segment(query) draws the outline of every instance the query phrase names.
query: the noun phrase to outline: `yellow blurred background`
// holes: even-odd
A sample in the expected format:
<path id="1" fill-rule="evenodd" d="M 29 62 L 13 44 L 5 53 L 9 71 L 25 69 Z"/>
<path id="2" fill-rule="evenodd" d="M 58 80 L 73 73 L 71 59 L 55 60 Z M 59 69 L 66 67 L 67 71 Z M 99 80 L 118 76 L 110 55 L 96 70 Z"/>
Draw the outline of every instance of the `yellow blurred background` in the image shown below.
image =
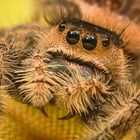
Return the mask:
<path id="1" fill-rule="evenodd" d="M 22 23 L 26 23 L 31 21 L 32 19 L 33 14 L 35 10 L 35 6 L 33 0 L 0 0 L 0 27 L 3 28 L 8 27 L 12 27 Z"/>

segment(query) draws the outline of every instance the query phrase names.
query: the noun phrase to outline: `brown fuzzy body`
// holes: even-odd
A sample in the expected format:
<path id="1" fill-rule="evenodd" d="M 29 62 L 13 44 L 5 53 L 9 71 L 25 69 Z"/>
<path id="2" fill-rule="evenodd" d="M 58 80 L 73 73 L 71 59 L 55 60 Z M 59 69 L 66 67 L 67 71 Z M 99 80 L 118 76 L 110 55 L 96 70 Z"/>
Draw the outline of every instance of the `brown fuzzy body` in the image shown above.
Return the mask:
<path id="1" fill-rule="evenodd" d="M 50 27 L 43 27 L 39 25 L 22 26 L 10 30 L 2 31 L 3 35 L 0 40 L 0 80 L 1 86 L 8 90 L 11 95 L 18 100 L 39 108 L 43 108 L 46 104 L 50 103 L 59 107 L 68 110 L 73 115 L 78 115 L 88 128 L 89 132 L 85 132 L 86 139 L 93 140 L 126 140 L 130 138 L 134 140 L 139 140 L 140 118 L 140 99 L 139 82 L 139 66 L 138 66 L 140 51 L 140 28 L 138 24 L 133 22 L 127 17 L 122 16 L 116 12 L 111 12 L 109 8 L 110 5 L 104 7 L 99 7 L 96 3 L 90 6 L 89 2 L 76 0 L 73 2 L 72 0 L 65 2 L 73 6 L 78 7 L 74 16 L 74 10 L 73 11 L 66 11 L 65 3 L 63 0 L 59 10 L 63 10 L 59 14 L 60 19 L 59 23 Z M 88 35 L 90 35 L 98 40 L 94 49 L 90 50 L 86 50 L 83 46 L 83 39 Z M 67 32 L 75 30 L 79 33 L 79 39 L 77 43 L 73 45 L 69 44 L 67 40 Z M 70 15 L 67 13 L 70 12 L 72 17 L 65 21 L 65 16 L 63 13 Z M 109 42 L 105 47 L 103 42 L 106 38 L 107 35 Z M 64 25 L 64 30 L 59 29 Z M 87 72 L 87 77 L 84 77 L 85 72 Z M 124 10 L 120 9 L 120 13 Z"/>

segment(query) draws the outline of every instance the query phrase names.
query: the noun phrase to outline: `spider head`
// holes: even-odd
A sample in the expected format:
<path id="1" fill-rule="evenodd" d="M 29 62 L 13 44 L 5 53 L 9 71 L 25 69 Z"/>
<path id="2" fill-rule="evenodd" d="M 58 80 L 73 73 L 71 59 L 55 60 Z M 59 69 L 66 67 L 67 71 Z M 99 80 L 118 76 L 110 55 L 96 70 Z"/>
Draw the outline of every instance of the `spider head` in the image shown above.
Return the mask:
<path id="1" fill-rule="evenodd" d="M 112 86 L 117 83 L 121 82 L 127 78 L 126 61 L 122 48 L 122 41 L 116 33 L 103 28 L 96 25 L 91 24 L 87 22 L 75 19 L 65 19 L 62 23 L 57 26 L 52 28 L 45 38 L 43 38 L 43 46 L 45 46 L 46 52 L 48 54 L 50 62 L 47 64 L 52 66 L 48 69 L 54 73 L 53 78 L 57 84 L 54 89 L 53 96 L 53 103 L 54 103 L 67 109 L 71 112 L 77 113 L 81 114 L 81 112 L 86 112 L 88 107 L 93 109 L 97 104 L 101 104 L 111 94 Z"/>

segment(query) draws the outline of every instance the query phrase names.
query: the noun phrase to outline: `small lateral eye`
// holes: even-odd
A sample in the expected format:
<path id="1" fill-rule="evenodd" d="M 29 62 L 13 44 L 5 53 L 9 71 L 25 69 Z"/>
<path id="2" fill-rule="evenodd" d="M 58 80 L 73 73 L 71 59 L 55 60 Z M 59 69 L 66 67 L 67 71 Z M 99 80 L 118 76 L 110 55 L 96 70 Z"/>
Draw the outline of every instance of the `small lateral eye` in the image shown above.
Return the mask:
<path id="1" fill-rule="evenodd" d="M 109 37 L 105 35 L 103 39 L 102 44 L 104 47 L 108 47 L 110 43 L 109 38 Z"/>
<path id="2" fill-rule="evenodd" d="M 65 30 L 66 26 L 64 23 L 61 23 L 59 26 L 59 31 L 62 32 Z"/>
<path id="3" fill-rule="evenodd" d="M 95 49 L 97 45 L 97 39 L 92 35 L 89 35 L 85 36 L 82 40 L 83 48 L 89 51 Z"/>
<path id="4" fill-rule="evenodd" d="M 80 35 L 79 31 L 73 30 L 71 30 L 67 32 L 67 34 L 66 38 L 67 42 L 71 45 L 74 45 L 78 43 L 80 39 Z"/>

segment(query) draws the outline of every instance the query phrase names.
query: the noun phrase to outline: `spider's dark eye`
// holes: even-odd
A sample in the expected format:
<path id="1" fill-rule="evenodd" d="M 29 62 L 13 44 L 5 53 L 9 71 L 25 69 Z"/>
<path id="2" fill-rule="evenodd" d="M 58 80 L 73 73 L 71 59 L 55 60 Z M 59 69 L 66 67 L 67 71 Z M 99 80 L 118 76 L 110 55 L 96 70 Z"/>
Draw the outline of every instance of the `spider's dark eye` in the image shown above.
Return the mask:
<path id="1" fill-rule="evenodd" d="M 85 49 L 89 51 L 95 49 L 97 45 L 97 39 L 92 35 L 88 35 L 82 39 L 82 43 L 84 48 Z"/>
<path id="2" fill-rule="evenodd" d="M 102 42 L 102 44 L 104 47 L 108 47 L 110 43 L 109 38 L 108 36 L 104 36 L 104 38 Z"/>
<path id="3" fill-rule="evenodd" d="M 67 26 L 63 23 L 59 25 L 59 31 L 62 32 L 65 30 L 66 27 Z"/>
<path id="4" fill-rule="evenodd" d="M 66 38 L 67 42 L 71 45 L 74 45 L 78 43 L 80 39 L 80 35 L 79 31 L 73 30 L 69 31 L 68 32 Z"/>

